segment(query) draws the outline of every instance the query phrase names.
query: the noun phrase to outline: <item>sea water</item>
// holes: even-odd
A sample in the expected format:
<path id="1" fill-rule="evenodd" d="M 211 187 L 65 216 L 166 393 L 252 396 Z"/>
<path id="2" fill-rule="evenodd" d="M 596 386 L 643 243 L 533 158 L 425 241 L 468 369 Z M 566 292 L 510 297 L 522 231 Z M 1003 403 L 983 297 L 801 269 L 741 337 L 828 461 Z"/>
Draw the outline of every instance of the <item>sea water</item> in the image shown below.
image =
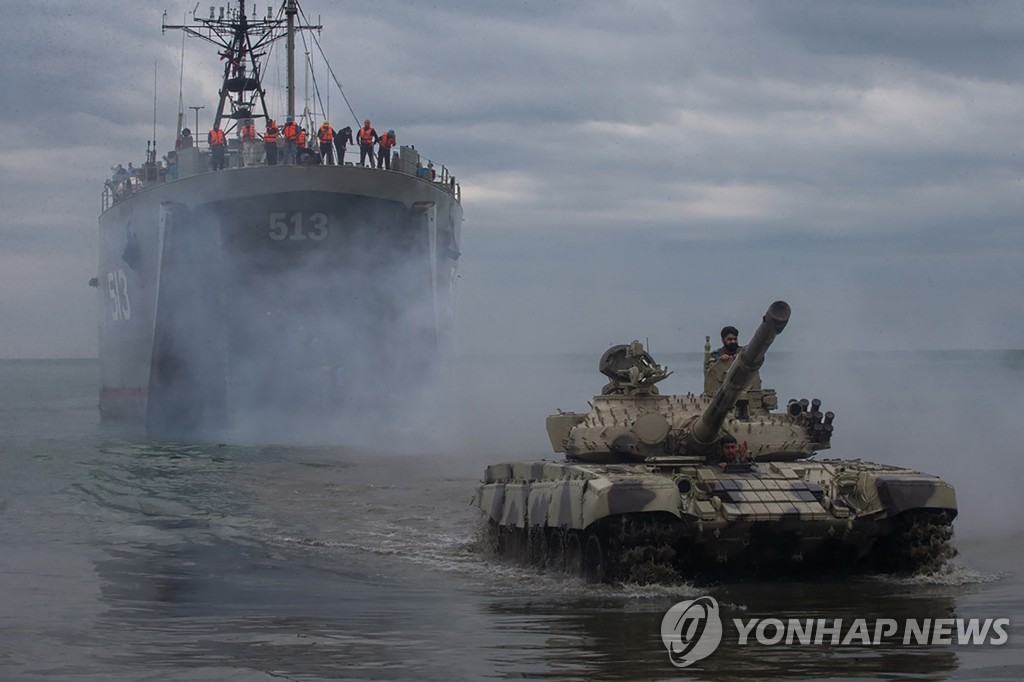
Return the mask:
<path id="1" fill-rule="evenodd" d="M 1018 680 L 1024 678 L 1024 417 L 1024 354 L 1016 352 L 898 353 L 773 353 L 762 372 L 765 385 L 778 388 L 780 400 L 819 397 L 837 415 L 833 451 L 823 454 L 902 464 L 940 475 L 956 486 L 960 510 L 954 538 L 961 555 L 939 575 L 911 577 L 800 578 L 668 586 L 597 586 L 496 560 L 479 543 L 482 522 L 470 499 L 486 464 L 505 460 L 553 458 L 542 420 L 557 408 L 580 411 L 603 383 L 594 356 L 459 357 L 428 411 L 432 418 L 400 413 L 389 416 L 390 428 L 353 429 L 343 444 L 174 444 L 150 442 L 136 432 L 100 421 L 97 411 L 98 364 L 95 360 L 0 361 L 0 680 L 318 680 L 542 678 L 553 679 L 917 679 Z M 1009 619 L 1008 641 L 1000 645 L 945 644 L 739 645 L 732 619 Z M 661 637 L 661 618 L 674 603 L 707 594 L 717 599 L 727 628 L 719 650 L 685 670 L 673 666 Z M 665 393 L 698 390 L 700 353 L 658 356 L 677 373 L 661 384 Z"/>

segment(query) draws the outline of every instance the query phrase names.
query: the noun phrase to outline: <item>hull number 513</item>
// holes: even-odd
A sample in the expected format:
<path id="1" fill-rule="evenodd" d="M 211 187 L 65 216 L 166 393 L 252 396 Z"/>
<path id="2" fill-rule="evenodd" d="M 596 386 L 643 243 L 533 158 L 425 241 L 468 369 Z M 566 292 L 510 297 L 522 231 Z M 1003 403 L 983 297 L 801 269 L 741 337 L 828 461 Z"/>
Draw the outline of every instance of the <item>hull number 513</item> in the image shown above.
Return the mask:
<path id="1" fill-rule="evenodd" d="M 111 310 L 112 320 L 116 321 L 131 320 L 131 308 L 128 290 L 128 282 L 125 271 L 122 268 L 116 271 L 107 273 L 107 279 L 108 293 L 112 305 Z"/>
<path id="2" fill-rule="evenodd" d="M 269 223 L 268 234 L 270 239 L 274 241 L 324 241 L 328 235 L 328 219 L 325 213 L 314 213 L 308 214 L 300 213 L 273 212 L 269 214 Z"/>

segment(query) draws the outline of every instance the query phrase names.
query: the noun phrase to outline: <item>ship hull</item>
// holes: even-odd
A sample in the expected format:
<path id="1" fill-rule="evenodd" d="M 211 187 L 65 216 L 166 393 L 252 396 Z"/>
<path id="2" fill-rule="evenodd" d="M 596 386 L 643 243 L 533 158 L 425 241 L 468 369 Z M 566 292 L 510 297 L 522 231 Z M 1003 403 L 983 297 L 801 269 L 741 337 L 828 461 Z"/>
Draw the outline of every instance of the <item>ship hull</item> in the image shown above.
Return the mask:
<path id="1" fill-rule="evenodd" d="M 451 342 L 454 319 L 454 290 L 463 211 L 453 189 L 406 173 L 352 167 L 274 167 L 241 168 L 201 174 L 151 186 L 114 204 L 100 216 L 99 315 L 101 384 L 100 406 L 103 416 L 144 424 L 152 436 L 192 439 L 244 432 L 248 425 L 280 423 L 282 435 L 293 431 L 288 425 L 303 424 L 368 405 L 383 406 L 418 380 L 423 380 Z"/>

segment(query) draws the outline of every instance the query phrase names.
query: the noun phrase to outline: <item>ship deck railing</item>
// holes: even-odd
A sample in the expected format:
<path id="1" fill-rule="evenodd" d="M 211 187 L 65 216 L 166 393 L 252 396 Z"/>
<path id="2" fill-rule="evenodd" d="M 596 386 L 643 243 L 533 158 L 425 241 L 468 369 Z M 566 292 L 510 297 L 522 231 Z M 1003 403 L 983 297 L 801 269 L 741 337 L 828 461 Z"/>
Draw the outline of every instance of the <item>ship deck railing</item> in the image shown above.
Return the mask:
<path id="1" fill-rule="evenodd" d="M 209 149 L 196 146 L 183 148 L 167 155 L 168 164 L 148 162 L 137 168 L 121 173 L 115 173 L 104 185 L 101 196 L 101 212 L 138 192 L 159 184 L 207 172 L 219 172 L 212 170 L 212 154 Z M 444 164 L 434 165 L 432 160 L 421 157 L 414 147 L 403 146 L 393 154 L 391 169 L 376 169 L 388 172 L 398 172 L 416 176 L 451 194 L 457 201 L 461 202 L 461 187 Z M 243 167 L 242 148 L 236 144 L 229 144 L 225 160 L 226 170 Z M 345 167 L 360 167 L 358 163 L 346 160 Z M 260 166 L 266 165 L 262 155 L 262 144 Z M 279 162 L 283 156 L 281 152 L 283 146 L 279 146 Z"/>

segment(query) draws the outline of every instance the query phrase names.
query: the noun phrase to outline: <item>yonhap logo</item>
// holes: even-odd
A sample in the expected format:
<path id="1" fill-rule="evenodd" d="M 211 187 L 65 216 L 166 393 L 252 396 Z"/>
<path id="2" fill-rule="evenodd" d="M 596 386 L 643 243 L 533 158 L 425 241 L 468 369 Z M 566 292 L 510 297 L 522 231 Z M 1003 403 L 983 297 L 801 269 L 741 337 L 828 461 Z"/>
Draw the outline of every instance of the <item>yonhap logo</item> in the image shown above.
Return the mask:
<path id="1" fill-rule="evenodd" d="M 688 666 L 711 655 L 721 643 L 723 630 L 717 601 L 711 596 L 702 596 L 696 599 L 680 602 L 671 607 L 663 618 L 661 626 L 662 640 L 669 653 L 672 664 L 680 668 Z"/>
<path id="2" fill-rule="evenodd" d="M 865 619 L 826 618 L 811 615 L 802 617 L 759 617 L 731 620 L 737 635 L 734 645 L 767 647 L 820 646 L 847 647 L 891 646 L 1002 646 L 1008 643 L 1011 626 L 1011 618 L 906 618 L 902 622 L 889 618 Z M 677 603 L 668 610 L 661 621 L 661 636 L 672 664 L 681 669 L 712 655 L 722 643 L 725 625 L 720 615 L 718 602 L 712 597 L 706 595 Z"/>

